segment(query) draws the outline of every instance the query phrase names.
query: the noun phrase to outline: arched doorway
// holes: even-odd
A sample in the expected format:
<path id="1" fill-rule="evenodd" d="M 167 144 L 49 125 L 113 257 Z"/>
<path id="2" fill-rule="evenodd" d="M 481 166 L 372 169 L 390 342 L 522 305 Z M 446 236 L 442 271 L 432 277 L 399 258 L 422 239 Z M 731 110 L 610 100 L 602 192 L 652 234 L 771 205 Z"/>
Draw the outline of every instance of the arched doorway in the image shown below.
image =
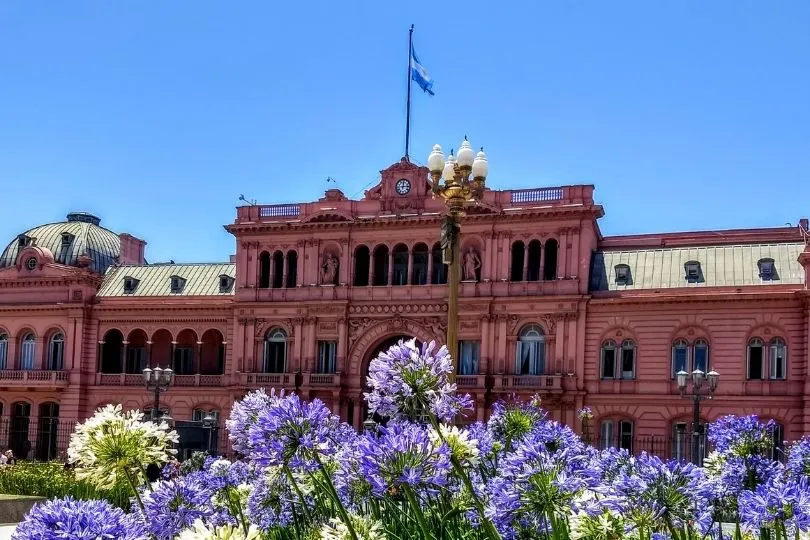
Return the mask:
<path id="1" fill-rule="evenodd" d="M 402 335 L 395 335 L 384 339 L 375 346 L 370 348 L 363 364 L 363 381 L 364 391 L 368 392 L 370 389 L 367 384 L 370 362 L 379 355 L 400 342 L 414 339 L 414 336 Z M 363 401 L 361 409 L 361 422 L 365 421 L 368 417 L 368 408 L 367 403 Z M 376 423 L 384 422 L 384 419 L 375 414 L 372 418 Z M 415 344 L 419 347 L 422 347 L 422 342 L 417 339 Z"/>

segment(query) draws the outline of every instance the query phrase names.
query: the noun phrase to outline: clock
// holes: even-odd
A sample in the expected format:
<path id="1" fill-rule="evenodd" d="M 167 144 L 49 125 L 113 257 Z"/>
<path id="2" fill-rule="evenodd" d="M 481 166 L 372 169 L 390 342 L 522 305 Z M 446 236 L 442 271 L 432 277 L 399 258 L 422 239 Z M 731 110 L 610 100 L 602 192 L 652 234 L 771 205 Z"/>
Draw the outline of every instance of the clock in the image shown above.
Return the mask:
<path id="1" fill-rule="evenodd" d="M 409 180 L 405 179 L 401 179 L 396 182 L 395 189 L 398 195 L 405 195 L 409 193 L 411 186 Z"/>

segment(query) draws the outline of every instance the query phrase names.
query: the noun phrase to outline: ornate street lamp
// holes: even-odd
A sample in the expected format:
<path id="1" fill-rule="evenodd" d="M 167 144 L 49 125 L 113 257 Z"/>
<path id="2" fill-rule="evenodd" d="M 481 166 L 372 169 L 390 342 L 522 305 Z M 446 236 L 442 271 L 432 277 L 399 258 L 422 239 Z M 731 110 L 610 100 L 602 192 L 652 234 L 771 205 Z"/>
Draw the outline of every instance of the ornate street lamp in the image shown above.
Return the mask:
<path id="1" fill-rule="evenodd" d="M 364 431 L 367 431 L 371 433 L 376 432 L 377 424 L 373 418 L 371 413 L 369 413 L 366 420 L 363 423 Z"/>
<path id="2" fill-rule="evenodd" d="M 719 383 L 719 374 L 713 370 L 706 374 L 701 369 L 696 369 L 690 374 L 682 370 L 676 374 L 676 378 L 681 397 L 693 399 L 692 455 L 692 463 L 698 466 L 702 465 L 700 457 L 700 439 L 703 430 L 700 421 L 700 402 L 706 399 L 711 399 Z M 691 392 L 687 392 L 687 386 L 691 381 Z"/>
<path id="3" fill-rule="evenodd" d="M 217 419 L 209 413 L 202 419 L 202 426 L 205 431 L 207 436 L 206 452 L 211 455 L 212 443 L 212 435 L 217 422 Z"/>
<path id="4" fill-rule="evenodd" d="M 430 171 L 432 194 L 443 198 L 448 210 L 441 229 L 441 242 L 443 253 L 443 262 L 448 265 L 448 324 L 446 338 L 447 347 L 454 362 L 458 363 L 458 292 L 460 277 L 460 217 L 464 215 L 465 206 L 480 202 L 483 196 L 488 168 L 487 158 L 482 148 L 476 155 L 465 136 L 456 157 L 452 151 L 446 159 L 440 145 L 435 145 L 428 159 L 428 167 Z M 449 376 L 452 383 L 455 379 L 455 369 Z"/>
<path id="5" fill-rule="evenodd" d="M 147 390 L 154 393 L 154 404 L 151 415 L 151 420 L 155 421 L 160 418 L 160 393 L 166 391 L 172 386 L 174 378 L 174 371 L 170 368 L 163 369 L 159 367 L 152 369 L 147 367 L 143 371 L 143 378 Z M 167 415 L 164 420 L 168 421 L 172 419 Z"/>

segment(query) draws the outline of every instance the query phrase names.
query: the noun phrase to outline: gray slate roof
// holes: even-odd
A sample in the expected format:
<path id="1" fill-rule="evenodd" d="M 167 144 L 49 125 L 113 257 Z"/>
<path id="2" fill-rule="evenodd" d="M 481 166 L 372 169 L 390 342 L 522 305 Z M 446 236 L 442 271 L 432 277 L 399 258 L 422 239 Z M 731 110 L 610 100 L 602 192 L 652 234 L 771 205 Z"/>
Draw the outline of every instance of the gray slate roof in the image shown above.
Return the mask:
<path id="1" fill-rule="evenodd" d="M 120 239 L 117 234 L 99 225 L 100 221 L 93 215 L 81 213 L 72 213 L 68 215 L 68 221 L 42 225 L 26 231 L 23 235 L 36 239 L 36 245 L 50 250 L 56 262 L 76 267 L 78 258 L 84 254 L 91 258 L 90 268 L 95 272 L 104 273 L 108 267 L 115 263 L 120 254 Z M 9 243 L 0 256 L 0 268 L 14 266 L 19 252 L 24 248 L 20 246 L 19 236 Z M 74 238 L 70 244 L 62 245 L 62 233 L 70 233 Z"/>
<path id="2" fill-rule="evenodd" d="M 142 265 L 126 265 L 111 267 L 106 274 L 101 288 L 98 293 L 98 297 L 127 297 L 131 296 L 144 297 L 205 296 L 229 296 L 234 294 L 235 285 L 226 292 L 220 292 L 220 275 L 226 275 L 235 279 L 236 273 L 235 265 L 226 263 L 200 263 L 198 264 L 164 264 Z M 171 288 L 172 275 L 186 279 L 183 289 L 177 293 L 172 293 Z M 138 280 L 137 286 L 133 293 L 124 293 L 124 281 L 128 277 Z"/>
<path id="3" fill-rule="evenodd" d="M 594 252 L 591 266 L 590 287 L 591 291 L 611 291 L 695 287 L 797 284 L 804 284 L 804 271 L 797 259 L 804 248 L 804 243 L 773 243 L 775 244 L 734 245 L 606 251 Z M 758 261 L 765 258 L 773 259 L 778 280 L 762 281 L 759 275 Z M 684 266 L 688 261 L 700 261 L 703 281 L 698 283 L 687 283 Z M 615 266 L 625 264 L 630 267 L 631 283 L 626 285 L 617 284 Z"/>

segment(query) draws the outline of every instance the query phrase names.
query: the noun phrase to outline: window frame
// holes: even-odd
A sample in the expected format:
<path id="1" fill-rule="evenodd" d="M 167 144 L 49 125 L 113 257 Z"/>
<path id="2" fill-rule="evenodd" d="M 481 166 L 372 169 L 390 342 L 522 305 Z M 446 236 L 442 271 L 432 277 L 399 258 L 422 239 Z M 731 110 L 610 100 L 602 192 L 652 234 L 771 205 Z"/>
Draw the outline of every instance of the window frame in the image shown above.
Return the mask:
<path id="1" fill-rule="evenodd" d="M 787 380 L 788 354 L 787 341 L 780 337 L 774 337 L 768 344 L 768 376 L 770 380 Z M 781 364 L 782 375 L 777 377 L 775 367 L 779 365 Z M 776 362 L 776 358 L 778 358 L 777 349 L 781 347 L 782 354 L 778 365 Z"/>
<path id="2" fill-rule="evenodd" d="M 0 370 L 8 369 L 9 334 L 5 332 L 0 331 Z"/>
<path id="3" fill-rule="evenodd" d="M 634 422 L 627 418 L 603 418 L 599 424 L 599 446 L 600 450 L 605 450 L 611 448 L 622 449 L 626 450 L 631 454 L 633 453 L 635 430 Z"/>
<path id="4" fill-rule="evenodd" d="M 19 354 L 20 370 L 31 371 L 36 369 L 36 336 L 31 332 L 27 332 L 20 341 L 20 350 Z"/>
<path id="5" fill-rule="evenodd" d="M 671 349 L 671 375 L 674 380 L 680 370 L 676 364 L 676 351 L 681 350 L 685 351 L 685 356 L 683 368 L 683 371 L 690 372 L 691 360 L 691 348 L 688 341 L 683 338 L 677 338 L 672 342 Z"/>
<path id="6" fill-rule="evenodd" d="M 480 375 L 480 348 L 481 342 L 478 340 L 458 340 L 458 353 L 459 357 L 457 362 L 456 371 L 457 375 L 466 376 Z M 466 362 L 465 357 L 467 356 L 465 351 L 472 350 L 472 358 L 470 362 Z M 463 366 L 469 367 L 469 369 L 462 369 Z"/>
<path id="7" fill-rule="evenodd" d="M 617 362 L 617 373 L 620 380 L 636 380 L 637 346 L 635 342 L 631 339 L 624 339 L 621 344 L 619 362 Z M 625 351 L 632 351 L 632 356 L 631 360 L 632 364 L 632 370 L 628 372 L 624 370 Z M 629 372 L 629 377 L 624 375 Z"/>
<path id="8" fill-rule="evenodd" d="M 318 340 L 317 345 L 317 349 L 316 372 L 320 374 L 334 374 L 337 370 L 337 340 Z"/>
<path id="9" fill-rule="evenodd" d="M 541 325 L 531 324 L 523 327 L 518 335 L 516 350 L 515 365 L 515 375 L 534 376 L 540 376 L 545 374 L 546 362 L 546 335 Z M 524 347 L 529 355 L 526 373 L 523 373 L 522 369 L 524 362 L 520 361 L 522 360 Z"/>
<path id="10" fill-rule="evenodd" d="M 56 332 L 49 338 L 47 365 L 47 370 L 52 371 L 61 371 L 64 366 L 65 340 L 64 334 L 61 332 Z"/>
<path id="11" fill-rule="evenodd" d="M 265 336 L 264 345 L 264 349 L 262 359 L 262 373 L 269 374 L 275 374 L 286 373 L 289 340 L 287 332 L 281 328 L 277 327 L 269 330 Z M 271 347 L 276 348 L 280 347 L 281 352 L 280 369 L 271 370 L 270 367 L 278 368 L 278 358 L 272 359 L 272 367 L 270 357 Z"/>
<path id="12" fill-rule="evenodd" d="M 630 266 L 627 264 L 622 263 L 614 265 L 615 281 L 616 284 L 622 286 L 632 285 L 632 275 Z"/>
<path id="13" fill-rule="evenodd" d="M 765 380 L 766 367 L 767 361 L 766 357 L 767 353 L 767 348 L 765 344 L 765 341 L 758 337 L 752 337 L 748 342 L 746 346 L 746 380 L 751 381 L 760 381 Z M 761 350 L 760 357 L 760 362 L 759 377 L 751 377 L 751 349 L 757 347 Z"/>
<path id="14" fill-rule="evenodd" d="M 600 379 L 605 380 L 615 380 L 617 372 L 617 352 L 619 348 L 614 340 L 610 339 L 603 342 L 601 349 L 600 374 Z M 608 353 L 610 350 L 612 353 L 612 369 L 605 369 L 609 366 L 606 365 Z M 605 374 L 609 372 L 609 376 Z"/>

